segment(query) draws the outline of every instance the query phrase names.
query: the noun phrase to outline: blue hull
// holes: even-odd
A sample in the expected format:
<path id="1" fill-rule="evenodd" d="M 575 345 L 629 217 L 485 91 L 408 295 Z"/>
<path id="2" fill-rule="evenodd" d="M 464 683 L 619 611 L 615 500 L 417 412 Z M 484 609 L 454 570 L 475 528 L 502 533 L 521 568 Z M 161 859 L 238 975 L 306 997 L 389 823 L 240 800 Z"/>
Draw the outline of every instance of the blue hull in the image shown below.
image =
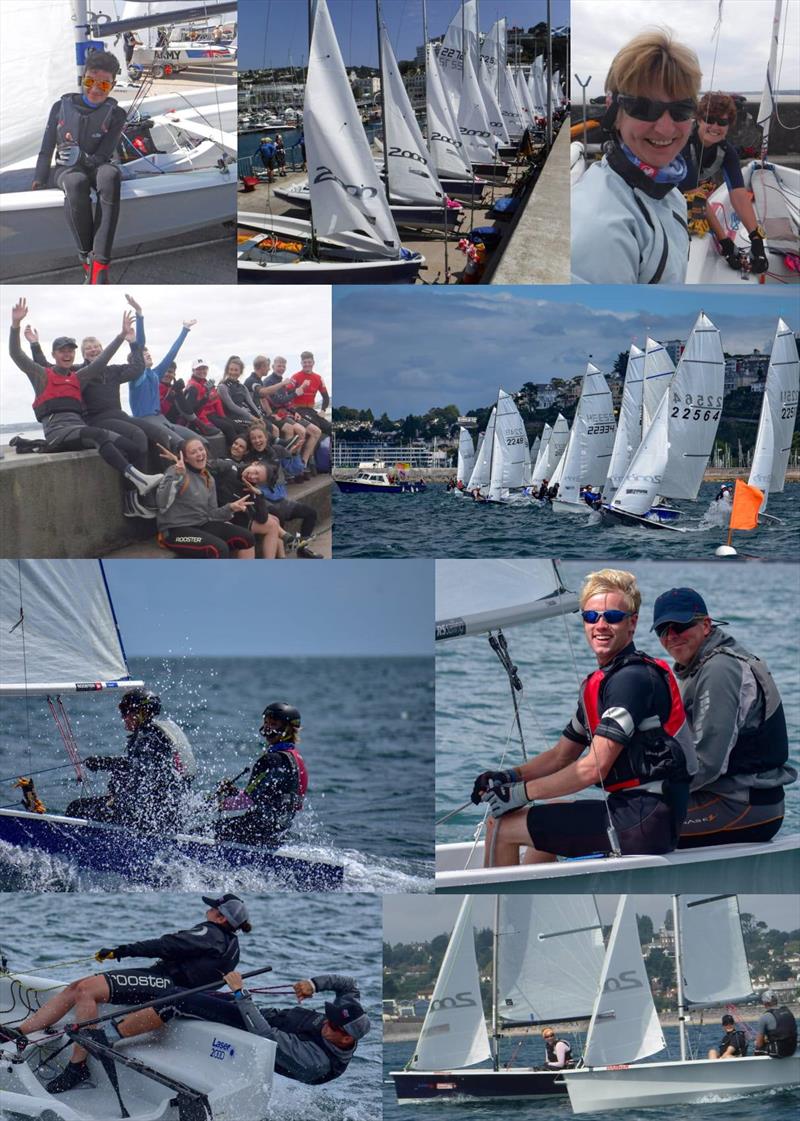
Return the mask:
<path id="1" fill-rule="evenodd" d="M 45 816 L 5 810 L 0 812 L 0 840 L 24 848 L 32 847 L 49 854 L 67 857 L 83 867 L 97 871 L 121 874 L 133 882 L 151 884 L 159 881 L 153 864 L 160 858 L 180 856 L 217 869 L 249 869 L 280 880 L 290 889 L 306 891 L 334 890 L 342 886 L 343 866 L 281 855 L 265 847 L 212 841 L 180 835 L 170 839 L 142 836 L 120 826 L 102 824 L 50 815 Z"/>
<path id="2" fill-rule="evenodd" d="M 381 485 L 357 483 L 352 481 L 336 480 L 339 490 L 345 493 L 420 493 L 426 489 L 425 485 L 420 483 L 405 483 Z"/>

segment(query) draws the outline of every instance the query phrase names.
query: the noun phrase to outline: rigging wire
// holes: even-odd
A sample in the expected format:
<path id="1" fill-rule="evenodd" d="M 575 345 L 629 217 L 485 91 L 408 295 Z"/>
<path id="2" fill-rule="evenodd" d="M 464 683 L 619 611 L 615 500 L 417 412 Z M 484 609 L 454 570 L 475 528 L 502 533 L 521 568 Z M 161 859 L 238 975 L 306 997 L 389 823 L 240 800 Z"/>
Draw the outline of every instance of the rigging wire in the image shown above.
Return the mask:
<path id="1" fill-rule="evenodd" d="M 25 687 L 25 704 L 27 751 L 28 765 L 32 764 L 32 748 L 30 710 L 30 700 L 28 692 L 28 680 L 25 625 L 21 572 L 21 561 L 17 561 L 18 575 L 19 620 L 11 629 L 12 631 L 20 626 L 21 632 L 23 667 L 23 679 Z"/>

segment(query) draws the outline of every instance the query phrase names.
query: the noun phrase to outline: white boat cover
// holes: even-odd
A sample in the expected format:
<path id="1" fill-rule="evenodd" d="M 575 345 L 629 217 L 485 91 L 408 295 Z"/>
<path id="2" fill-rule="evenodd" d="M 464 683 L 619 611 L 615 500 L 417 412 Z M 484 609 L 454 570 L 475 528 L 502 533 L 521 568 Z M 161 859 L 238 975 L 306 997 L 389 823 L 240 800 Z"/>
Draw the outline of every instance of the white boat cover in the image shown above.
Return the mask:
<path id="1" fill-rule="evenodd" d="M 679 897 L 682 980 L 684 997 L 692 1004 L 715 1005 L 748 999 L 753 993 L 743 936 L 737 895 L 714 896 L 683 895 Z"/>
<path id="2" fill-rule="evenodd" d="M 473 1066 L 490 1057 L 490 1049 L 482 1003 L 474 941 L 472 917 L 473 896 L 464 897 L 440 970 L 423 1024 L 415 1053 L 409 1065 L 411 1069 L 428 1069 L 443 1070 Z"/>
<path id="3" fill-rule="evenodd" d="M 615 490 L 620 484 L 642 439 L 642 410 L 644 353 L 633 343 L 630 348 L 627 363 L 622 401 L 620 407 L 616 436 L 608 471 L 608 486 Z"/>
<path id="4" fill-rule="evenodd" d="M 584 1065 L 590 1067 L 630 1063 L 661 1051 L 666 1045 L 658 1019 L 642 955 L 633 900 L 624 894 L 619 900 L 584 1050 Z"/>
<path id="5" fill-rule="evenodd" d="M 459 441 L 457 471 L 457 480 L 466 485 L 471 477 L 475 459 L 475 451 L 471 434 L 465 427 L 459 427 Z"/>
<path id="6" fill-rule="evenodd" d="M 433 44 L 428 43 L 426 49 L 426 97 L 429 147 L 434 164 L 440 175 L 468 180 L 472 178 L 471 165 L 465 156 L 456 118 L 442 82 L 442 77 Z"/>
<path id="7" fill-rule="evenodd" d="M 386 28 L 381 25 L 381 75 L 385 84 L 383 96 L 385 116 L 384 131 L 388 177 L 387 188 L 391 199 L 403 202 L 444 205 L 444 194 L 404 86 Z"/>
<path id="8" fill-rule="evenodd" d="M 600 920 L 593 895 L 500 895 L 500 919 L 498 929 L 498 1015 L 501 1020 L 516 1023 L 534 1023 L 586 1019 L 591 1015 L 604 959 L 604 948 Z"/>
<path id="9" fill-rule="evenodd" d="M 496 420 L 496 406 L 492 411 L 484 433 L 482 443 L 479 442 L 474 468 L 468 484 L 468 490 L 488 487 L 490 482 L 494 440 L 494 432 Z"/>
<path id="10" fill-rule="evenodd" d="M 494 434 L 494 444 L 491 466 L 489 497 L 498 498 L 503 491 L 527 486 L 530 478 L 530 457 L 525 426 L 513 398 L 500 388 L 496 409 L 496 420 Z"/>
<path id="11" fill-rule="evenodd" d="M 397 258 L 400 254 L 400 241 L 385 192 L 363 129 L 325 0 L 317 0 L 313 28 L 304 105 L 304 125 L 313 221 L 316 232 L 325 237 L 356 232 L 369 239 L 377 257 Z"/>
<path id="12" fill-rule="evenodd" d="M 0 693 L 7 695 L 42 695 L 55 691 L 54 682 L 67 689 L 70 683 L 85 683 L 88 690 L 97 682 L 120 681 L 130 678 L 101 563 L 95 560 L 1 560 L 0 565 Z"/>
<path id="13" fill-rule="evenodd" d="M 586 485 L 601 486 L 606 480 L 616 429 L 613 410 L 612 395 L 605 378 L 598 368 L 589 361 L 583 380 L 581 393 L 558 479 L 559 485 L 558 500 L 581 505 L 580 488 Z"/>
<path id="14" fill-rule="evenodd" d="M 514 560 L 494 559 L 459 560 L 436 560 L 436 641 L 480 633 L 574 612 L 578 605 L 578 596 L 565 590 L 554 561 L 541 558 L 527 558 Z"/>
<path id="15" fill-rule="evenodd" d="M 783 319 L 779 319 L 773 342 L 749 482 L 763 491 L 765 497 L 761 509 L 765 508 L 769 492 L 783 492 L 800 393 L 800 362 L 793 333 Z"/>

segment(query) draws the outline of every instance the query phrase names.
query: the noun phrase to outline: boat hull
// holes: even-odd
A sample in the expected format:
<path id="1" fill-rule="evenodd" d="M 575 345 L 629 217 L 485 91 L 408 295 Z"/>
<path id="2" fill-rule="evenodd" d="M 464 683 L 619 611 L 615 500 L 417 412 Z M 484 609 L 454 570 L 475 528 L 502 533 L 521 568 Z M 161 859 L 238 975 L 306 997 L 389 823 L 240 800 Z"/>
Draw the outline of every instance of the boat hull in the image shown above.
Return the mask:
<path id="1" fill-rule="evenodd" d="M 565 1072 L 565 1079 L 572 1109 L 577 1113 L 715 1101 L 800 1085 L 800 1054 L 780 1060 L 762 1056 L 751 1056 L 724 1061 L 704 1060 L 646 1063 L 610 1068 L 587 1068 Z"/>
<path id="2" fill-rule="evenodd" d="M 103 873 L 116 873 L 138 883 L 158 883 L 158 863 L 178 856 L 215 868 L 246 869 L 273 878 L 297 890 L 331 890 L 342 886 L 343 866 L 279 853 L 270 848 L 215 841 L 211 838 L 182 834 L 169 838 L 145 837 L 123 827 L 52 814 L 39 815 L 16 810 L 0 809 L 0 841 L 24 848 L 31 848 L 73 860 L 81 866 Z"/>
<path id="3" fill-rule="evenodd" d="M 552 500 L 552 508 L 554 512 L 578 515 L 582 515 L 593 512 L 593 508 L 583 501 L 577 503 L 567 502 L 556 498 Z"/>
<path id="4" fill-rule="evenodd" d="M 406 1071 L 391 1073 L 399 1103 L 422 1102 L 451 1099 L 494 1100 L 527 1099 L 531 1097 L 563 1095 L 567 1093 L 562 1071 L 553 1072 L 545 1070 L 521 1069 L 504 1070 Z"/>
<path id="5" fill-rule="evenodd" d="M 409 482 L 394 484 L 379 485 L 375 484 L 359 483 L 353 481 L 335 480 L 338 488 L 344 493 L 420 493 L 426 489 L 425 484 Z"/>
<path id="6" fill-rule="evenodd" d="M 397 226 L 407 228 L 455 232 L 463 219 L 463 210 L 425 204 L 409 204 L 390 201 L 390 210 Z M 307 214 L 310 214 L 310 196 L 307 190 L 288 188 L 274 188 L 272 193 L 276 197 Z"/>
<path id="7" fill-rule="evenodd" d="M 607 505 L 603 505 L 600 510 L 601 518 L 604 524 L 612 525 L 617 524 L 636 526 L 641 526 L 648 529 L 666 529 L 675 532 L 686 532 L 682 527 L 676 526 L 672 523 L 679 515 L 678 511 L 667 510 L 660 512 L 656 507 L 646 516 L 640 516 L 613 509 Z"/>

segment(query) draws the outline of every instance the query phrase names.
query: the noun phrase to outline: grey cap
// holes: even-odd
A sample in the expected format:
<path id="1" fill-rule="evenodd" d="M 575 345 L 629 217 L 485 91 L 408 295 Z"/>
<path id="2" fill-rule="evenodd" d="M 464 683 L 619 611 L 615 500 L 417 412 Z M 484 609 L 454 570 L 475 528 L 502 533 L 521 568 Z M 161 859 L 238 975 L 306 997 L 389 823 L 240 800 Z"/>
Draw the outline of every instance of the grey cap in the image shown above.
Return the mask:
<path id="1" fill-rule="evenodd" d="M 244 923 L 249 921 L 249 914 L 245 904 L 239 897 L 232 894 L 227 894 L 219 898 L 202 897 L 203 902 L 219 911 L 235 930 L 241 927 Z"/>
<path id="2" fill-rule="evenodd" d="M 369 1031 L 371 1027 L 370 1021 L 359 1001 L 349 995 L 343 995 L 333 1002 L 325 1002 L 325 1015 L 329 1022 L 356 1040 L 363 1038 Z"/>

